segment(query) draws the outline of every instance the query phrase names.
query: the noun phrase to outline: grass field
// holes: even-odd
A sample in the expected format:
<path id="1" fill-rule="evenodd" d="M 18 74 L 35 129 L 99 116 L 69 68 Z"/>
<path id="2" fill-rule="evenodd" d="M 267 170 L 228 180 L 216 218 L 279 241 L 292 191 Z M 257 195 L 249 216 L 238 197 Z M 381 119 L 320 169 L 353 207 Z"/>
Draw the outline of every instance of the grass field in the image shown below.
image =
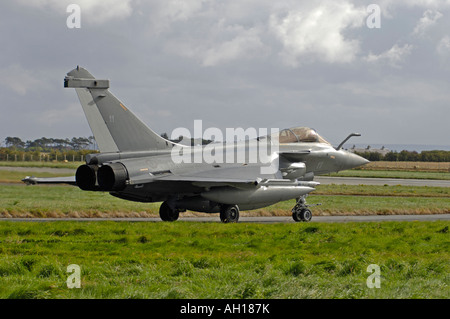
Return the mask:
<path id="1" fill-rule="evenodd" d="M 76 187 L 64 186 L 30 186 L 26 187 L 19 181 L 26 176 L 38 176 L 43 177 L 66 176 L 71 174 L 55 172 L 36 172 L 31 167 L 29 171 L 0 170 L 0 183 L 11 183 L 11 185 L 0 185 L 0 217 L 145 217 L 157 216 L 160 203 L 138 203 L 121 200 L 113 197 L 106 193 L 96 192 L 83 192 Z M 440 187 L 379 186 L 357 185 L 320 185 L 317 189 L 308 199 L 309 204 L 322 203 L 324 205 L 313 208 L 313 215 L 338 215 L 402 214 L 435 214 L 450 213 L 450 188 Z M 270 216 L 287 216 L 294 205 L 294 200 L 283 202 L 265 208 L 242 213 L 249 216 L 263 215 Z M 373 172 L 379 174 L 384 172 L 373 171 L 349 170 L 338 174 L 351 174 L 358 176 Z M 425 178 L 435 174 L 445 175 L 445 173 L 434 173 L 416 172 Z M 201 213 L 187 213 L 197 215 Z M 399 172 L 403 174 L 408 172 Z"/>
<path id="2" fill-rule="evenodd" d="M 407 162 L 399 161 L 395 162 L 385 161 L 374 161 L 367 164 L 359 169 L 378 170 L 393 170 L 397 171 L 402 170 L 411 171 L 415 171 L 434 172 L 432 171 L 441 172 L 450 172 L 450 162 Z"/>
<path id="3" fill-rule="evenodd" d="M 0 222 L 0 298 L 449 298 L 450 267 L 448 222 L 395 222 L 330 224 L 310 223 L 257 225 L 244 223 L 236 224 L 178 222 L 174 223 L 82 222 Z M 81 288 L 68 289 L 66 282 L 69 275 L 66 267 L 76 263 L 81 269 Z M 366 281 L 368 276 L 367 267 L 371 264 L 379 265 L 381 274 L 381 288 L 367 288 Z"/>
<path id="4" fill-rule="evenodd" d="M 13 183 L 20 184 L 24 183 L 21 180 L 25 178 L 27 176 L 36 176 L 45 178 L 48 177 L 72 176 L 75 174 L 46 172 L 39 172 L 33 171 L 33 168 L 29 168 L 29 170 L 23 171 L 8 171 L 0 170 L 0 183 Z"/>
<path id="5" fill-rule="evenodd" d="M 81 165 L 85 164 L 85 162 L 56 162 L 50 161 L 52 162 L 40 161 L 0 161 L 0 166 L 5 167 L 36 167 L 57 168 L 72 168 L 75 170 Z"/>
<path id="6" fill-rule="evenodd" d="M 153 217 L 158 216 L 160 203 L 140 203 L 122 200 L 114 197 L 104 192 L 87 192 L 71 186 L 36 186 L 14 185 L 0 185 L 0 217 Z M 349 186 L 325 185 L 318 187 L 317 195 L 308 196 L 308 204 L 324 203 L 312 209 L 314 215 L 342 215 L 405 214 L 437 214 L 450 213 L 450 188 L 440 187 L 379 186 Z M 242 212 L 242 216 L 290 216 L 292 207 L 296 204 L 294 199 L 263 208 L 246 212 Z M 202 215 L 202 213 L 187 212 L 182 214 L 193 215 Z"/>
<path id="7" fill-rule="evenodd" d="M 432 172 L 414 171 L 398 170 L 372 170 L 366 169 L 362 170 L 356 169 L 347 170 L 336 173 L 328 174 L 326 176 L 354 177 L 375 178 L 389 178 L 412 179 L 421 179 L 444 180 L 450 180 L 450 172 Z"/>
<path id="8" fill-rule="evenodd" d="M 348 298 L 449 298 L 450 271 L 449 222 L 401 222 L 357 223 L 234 224 L 184 222 L 180 220 L 174 223 L 118 222 L 9 222 L 0 220 L 0 298 Z M 157 217 L 160 203 L 138 203 L 121 200 L 102 192 L 86 192 L 72 186 L 27 186 L 21 185 L 0 185 L 0 217 Z M 324 203 L 312 209 L 314 215 L 373 214 L 431 214 L 450 213 L 450 188 L 397 186 L 321 185 L 308 199 L 309 203 Z M 242 216 L 263 215 L 289 215 L 294 204 L 293 200 L 248 212 L 242 212 Z M 66 267 L 75 263 L 81 267 L 81 288 L 68 289 L 66 282 L 69 274 Z M 366 281 L 368 276 L 367 267 L 371 264 L 379 265 L 381 273 L 381 288 L 367 288 Z M 18 177 L 23 178 L 24 172 L 0 171 L 0 178 L 7 182 Z"/>

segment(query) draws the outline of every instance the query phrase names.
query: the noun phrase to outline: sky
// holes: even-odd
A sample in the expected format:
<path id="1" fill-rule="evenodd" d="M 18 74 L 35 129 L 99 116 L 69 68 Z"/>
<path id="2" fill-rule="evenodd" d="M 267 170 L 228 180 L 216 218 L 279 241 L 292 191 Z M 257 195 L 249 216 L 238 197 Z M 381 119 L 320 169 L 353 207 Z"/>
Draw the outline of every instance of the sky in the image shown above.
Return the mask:
<path id="1" fill-rule="evenodd" d="M 103 0 L 2 0 L 0 4 L 0 38 L 2 45 L 0 56 L 0 141 L 11 135 L 26 141 L 42 137 L 67 138 L 92 135 L 74 89 L 63 89 L 63 76 L 78 65 L 84 67 L 97 78 L 110 80 L 110 91 L 157 133 L 169 133 L 182 126 L 194 133 L 194 120 L 202 120 L 203 130 L 212 126 L 225 132 L 226 128 L 284 128 L 298 126 L 312 127 L 333 144 L 337 144 L 352 132 L 362 133 L 361 137 L 352 138 L 354 143 L 450 145 L 450 0 L 306 1 L 241 0 L 237 1 L 195 0 Z M 74 20 L 73 11 L 67 11 L 69 4 L 77 4 L 80 9 L 79 20 Z M 69 28 L 70 23 L 78 22 L 80 28 Z"/>

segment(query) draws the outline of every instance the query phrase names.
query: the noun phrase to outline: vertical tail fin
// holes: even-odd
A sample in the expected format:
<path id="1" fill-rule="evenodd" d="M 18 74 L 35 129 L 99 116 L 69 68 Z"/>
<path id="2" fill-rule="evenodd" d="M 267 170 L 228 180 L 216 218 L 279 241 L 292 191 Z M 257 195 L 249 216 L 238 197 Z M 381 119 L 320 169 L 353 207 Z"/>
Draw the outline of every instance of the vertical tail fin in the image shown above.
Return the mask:
<path id="1" fill-rule="evenodd" d="M 138 151 L 168 149 L 172 148 L 173 143 L 161 137 L 147 126 L 140 120 L 120 101 L 109 91 L 109 80 L 101 80 L 97 79 L 84 68 L 78 67 L 68 73 L 64 81 L 64 87 L 75 88 L 91 129 L 101 152 L 113 152 Z"/>

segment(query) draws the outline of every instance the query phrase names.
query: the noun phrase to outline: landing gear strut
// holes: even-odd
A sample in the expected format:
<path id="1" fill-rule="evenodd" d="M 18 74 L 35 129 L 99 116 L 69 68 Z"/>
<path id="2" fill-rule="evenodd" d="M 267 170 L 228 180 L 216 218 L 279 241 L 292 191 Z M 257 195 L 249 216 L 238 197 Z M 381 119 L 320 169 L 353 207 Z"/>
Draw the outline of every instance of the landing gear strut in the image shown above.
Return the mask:
<path id="1" fill-rule="evenodd" d="M 237 223 L 239 218 L 239 209 L 237 205 L 223 205 L 220 210 L 220 218 L 223 223 Z"/>
<path id="2" fill-rule="evenodd" d="M 179 213 L 180 211 L 176 209 L 172 209 L 165 200 L 161 205 L 160 208 L 159 212 L 161 220 L 166 221 L 176 221 L 179 217 Z"/>
<path id="3" fill-rule="evenodd" d="M 302 196 L 298 199 L 296 204 L 292 210 L 292 216 L 294 220 L 294 221 L 298 222 L 302 221 L 303 222 L 309 222 L 312 218 L 312 213 L 310 209 L 307 208 L 313 206 L 321 205 L 322 204 L 308 205 L 306 203 L 306 196 L 308 195 L 303 195 L 305 196 Z"/>

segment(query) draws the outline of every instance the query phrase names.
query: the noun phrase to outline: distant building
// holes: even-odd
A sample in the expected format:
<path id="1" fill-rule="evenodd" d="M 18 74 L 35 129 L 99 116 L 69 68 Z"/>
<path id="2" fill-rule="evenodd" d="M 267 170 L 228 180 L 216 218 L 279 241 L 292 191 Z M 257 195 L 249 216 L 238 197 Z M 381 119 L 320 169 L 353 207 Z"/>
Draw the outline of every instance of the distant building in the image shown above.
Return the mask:
<path id="1" fill-rule="evenodd" d="M 383 156 L 392 151 L 388 149 L 383 146 L 379 149 L 380 148 L 373 148 L 369 145 L 365 148 L 357 148 L 354 144 L 353 147 L 350 149 L 348 149 L 349 152 L 358 153 L 363 153 L 367 152 L 372 153 L 378 153 Z"/>

